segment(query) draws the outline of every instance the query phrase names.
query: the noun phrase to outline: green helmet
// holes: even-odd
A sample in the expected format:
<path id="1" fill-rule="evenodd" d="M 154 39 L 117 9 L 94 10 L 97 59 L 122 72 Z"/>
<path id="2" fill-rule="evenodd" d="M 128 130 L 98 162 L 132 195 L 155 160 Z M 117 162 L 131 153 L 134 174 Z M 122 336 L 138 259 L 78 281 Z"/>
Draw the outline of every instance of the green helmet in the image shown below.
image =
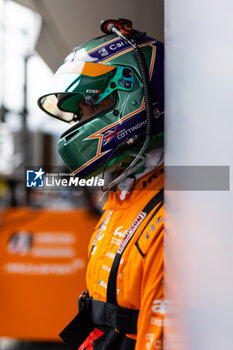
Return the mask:
<path id="1" fill-rule="evenodd" d="M 132 46 L 114 34 L 93 39 L 75 48 L 55 74 L 53 84 L 48 93 L 39 98 L 38 103 L 40 108 L 50 115 L 71 124 L 67 131 L 62 135 L 58 144 L 58 150 L 69 170 L 80 177 L 86 178 L 101 173 L 104 167 L 108 168 L 129 161 L 141 147 L 143 135 L 145 135 L 147 122 L 144 93 L 141 72 Z M 137 43 L 144 56 L 150 79 L 152 103 L 153 107 L 152 134 L 148 149 L 153 147 L 159 135 L 163 134 L 164 88 L 164 49 L 162 43 L 146 36 Z M 93 112 L 84 120 L 81 106 L 84 102 Z M 138 144 L 131 145 L 130 139 L 139 139 Z M 134 44 L 137 39 L 130 39 Z"/>

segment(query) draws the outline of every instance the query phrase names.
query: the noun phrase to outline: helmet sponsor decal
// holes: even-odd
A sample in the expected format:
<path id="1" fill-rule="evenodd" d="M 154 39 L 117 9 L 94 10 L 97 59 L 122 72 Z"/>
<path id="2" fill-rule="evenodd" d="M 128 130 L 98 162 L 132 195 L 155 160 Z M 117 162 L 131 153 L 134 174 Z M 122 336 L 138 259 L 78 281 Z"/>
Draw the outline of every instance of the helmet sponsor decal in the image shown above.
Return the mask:
<path id="1" fill-rule="evenodd" d="M 100 90 L 88 89 L 87 88 L 86 93 L 94 93 L 98 94 L 102 91 Z"/>
<path id="2" fill-rule="evenodd" d="M 100 48 L 102 49 L 98 50 L 98 55 L 99 53 L 101 57 L 104 57 L 109 55 L 109 52 L 105 49 L 107 48 Z"/>
<path id="3" fill-rule="evenodd" d="M 76 61 L 99 62 L 105 62 L 123 53 L 124 52 L 132 51 L 133 49 L 129 44 L 123 41 L 119 38 L 114 38 L 106 43 L 106 42 L 100 45 L 95 48 L 88 51 L 84 50 L 86 49 L 81 49 L 73 52 L 64 60 L 66 61 Z M 146 41 L 142 44 L 137 45 L 140 47 L 147 45 L 151 45 L 156 43 L 156 41 L 151 39 L 149 36 Z M 131 39 L 131 43 L 135 43 L 135 39 Z"/>

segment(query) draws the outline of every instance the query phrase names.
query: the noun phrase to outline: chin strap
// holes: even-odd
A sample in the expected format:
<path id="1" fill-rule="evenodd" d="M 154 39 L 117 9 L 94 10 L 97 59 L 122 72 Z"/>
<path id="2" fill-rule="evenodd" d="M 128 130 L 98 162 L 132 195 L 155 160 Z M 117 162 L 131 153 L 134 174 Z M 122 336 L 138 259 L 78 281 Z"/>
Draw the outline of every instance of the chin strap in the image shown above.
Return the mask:
<path id="1" fill-rule="evenodd" d="M 144 165 L 146 161 L 146 157 L 145 156 L 141 156 L 139 160 L 137 157 L 138 164 L 134 167 L 133 168 L 129 167 L 121 174 L 115 179 L 108 183 L 108 184 L 106 187 L 102 186 L 101 189 L 104 193 L 103 194 L 100 198 L 99 201 L 101 202 L 103 198 L 107 195 L 110 190 L 117 185 L 126 178 L 131 175 L 141 167 L 144 166 Z M 102 174 L 102 179 L 104 179 L 105 172 L 107 165 L 107 164 L 109 161 L 105 163 L 105 168 Z M 133 154 L 129 154 L 129 156 L 131 156 L 135 157 L 137 155 Z M 132 164 L 131 162 L 130 166 Z M 137 156 L 138 158 L 138 155 Z"/>
<path id="2" fill-rule="evenodd" d="M 143 176 L 154 169 L 156 169 L 161 166 L 164 161 L 164 151 L 162 146 L 159 147 L 153 150 L 145 156 L 143 161 L 139 163 L 141 165 L 138 167 L 131 170 L 133 171 L 129 174 L 123 179 L 118 179 L 121 177 L 119 176 L 114 180 L 107 185 L 107 189 L 102 187 L 103 194 L 98 201 L 102 201 L 102 199 L 106 196 L 113 186 L 120 184 L 122 184 L 123 185 L 118 187 L 121 192 L 122 192 L 122 200 L 124 199 L 126 194 L 129 190 L 129 188 L 131 192 L 133 188 L 136 183 L 136 181 L 140 179 Z M 128 178 L 131 180 L 133 180 L 129 182 L 132 182 L 131 186 L 124 188 L 124 180 Z M 136 175 L 132 174 L 141 166 L 145 167 L 144 171 L 143 171 Z M 104 173 L 102 173 L 102 179 L 104 179 Z M 133 175 L 133 179 L 129 176 L 131 176 Z M 130 155 L 134 156 L 133 154 Z M 115 181 L 114 183 L 112 182 Z"/>
<path id="3" fill-rule="evenodd" d="M 140 156 L 134 154 L 130 154 L 130 156 L 136 157 L 134 160 L 137 158 L 137 163 L 134 167 L 134 161 L 120 174 L 117 178 L 113 180 L 108 184 L 106 188 L 101 187 L 104 192 L 108 191 L 115 186 L 120 182 L 126 178 L 131 175 L 141 167 L 145 164 L 146 158 L 145 156 Z"/>

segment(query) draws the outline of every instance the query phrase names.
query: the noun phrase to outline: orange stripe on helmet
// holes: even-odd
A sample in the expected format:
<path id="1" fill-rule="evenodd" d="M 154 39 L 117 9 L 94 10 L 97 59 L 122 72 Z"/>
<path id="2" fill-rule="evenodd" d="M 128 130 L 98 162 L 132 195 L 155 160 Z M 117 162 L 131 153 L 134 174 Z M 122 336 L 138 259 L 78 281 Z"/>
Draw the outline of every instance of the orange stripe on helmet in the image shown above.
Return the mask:
<path id="1" fill-rule="evenodd" d="M 157 47 L 156 46 L 152 46 L 152 51 L 153 49 L 152 54 L 152 56 L 150 66 L 149 76 L 150 78 L 151 79 L 153 72 L 155 59 L 156 55 L 156 51 Z"/>
<path id="2" fill-rule="evenodd" d="M 93 77 L 99 76 L 107 73 L 115 69 L 117 67 L 105 65 L 97 63 L 89 62 L 77 61 L 73 61 L 75 62 L 67 62 L 65 63 L 57 70 L 56 75 L 61 74 L 80 74 L 88 76 Z"/>

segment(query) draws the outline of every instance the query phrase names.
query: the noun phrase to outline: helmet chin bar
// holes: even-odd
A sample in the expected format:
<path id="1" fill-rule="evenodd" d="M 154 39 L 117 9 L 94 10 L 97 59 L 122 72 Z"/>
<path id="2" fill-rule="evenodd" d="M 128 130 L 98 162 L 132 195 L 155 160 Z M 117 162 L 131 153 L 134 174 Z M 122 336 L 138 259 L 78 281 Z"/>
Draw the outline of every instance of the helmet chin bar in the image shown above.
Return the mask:
<path id="1" fill-rule="evenodd" d="M 146 127 L 146 137 L 140 151 L 135 158 L 128 167 L 124 170 L 122 174 L 118 176 L 115 180 L 109 183 L 107 187 L 102 190 L 106 191 L 110 189 L 135 171 L 137 166 L 136 165 L 142 156 L 145 152 L 149 144 L 152 134 L 153 110 L 153 106 L 149 74 L 143 53 L 137 45 L 136 42 L 132 42 L 128 38 L 135 38 L 135 36 L 145 35 L 145 33 L 141 33 L 136 31 L 132 28 L 132 22 L 125 20 L 120 19 L 118 20 L 106 20 L 101 23 L 101 29 L 105 34 L 113 33 L 120 37 L 124 41 L 128 43 L 133 49 L 141 75 L 142 79 L 143 89 L 145 101 L 146 113 L 146 118 L 147 122 Z M 130 145 L 137 143 L 141 137 L 137 137 L 140 135 L 136 135 L 127 141 L 123 146 L 126 146 L 129 140 Z M 107 162 L 107 164 L 112 157 L 114 150 Z M 131 37 L 131 32 L 133 34 Z"/>

